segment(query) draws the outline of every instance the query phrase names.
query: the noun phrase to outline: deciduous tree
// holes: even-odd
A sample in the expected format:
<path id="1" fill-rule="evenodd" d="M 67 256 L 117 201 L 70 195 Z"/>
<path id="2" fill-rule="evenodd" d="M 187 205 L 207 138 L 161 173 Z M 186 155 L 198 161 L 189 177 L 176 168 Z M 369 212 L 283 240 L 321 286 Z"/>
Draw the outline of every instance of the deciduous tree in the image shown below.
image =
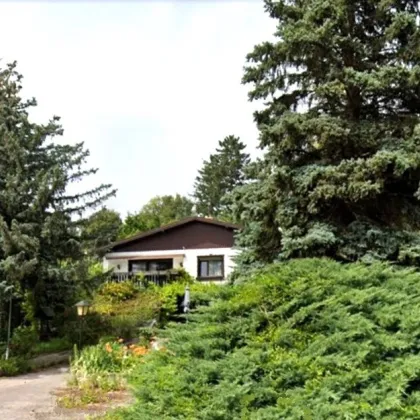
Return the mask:
<path id="1" fill-rule="evenodd" d="M 194 204 L 190 199 L 179 194 L 173 195 L 157 196 L 153 198 L 146 204 L 142 208 L 138 213 L 129 214 L 126 218 L 120 232 L 120 237 L 127 237 L 135 234 L 141 232 L 156 228 L 169 223 L 188 217 L 195 215 Z"/>

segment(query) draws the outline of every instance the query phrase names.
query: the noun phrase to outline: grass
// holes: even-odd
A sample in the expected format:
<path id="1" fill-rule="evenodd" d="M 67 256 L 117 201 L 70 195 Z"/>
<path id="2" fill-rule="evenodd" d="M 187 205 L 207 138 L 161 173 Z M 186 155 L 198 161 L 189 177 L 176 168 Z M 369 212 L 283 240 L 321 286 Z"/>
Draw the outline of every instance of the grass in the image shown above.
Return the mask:
<path id="1" fill-rule="evenodd" d="M 38 357 L 37 356 L 61 352 L 72 349 L 72 346 L 69 340 L 65 338 L 55 338 L 47 342 L 37 342 L 30 353 L 31 354 L 23 355 L 13 355 L 7 360 L 0 358 L 0 377 L 7 376 L 14 376 L 19 375 L 40 369 L 58 363 L 54 361 L 46 365 L 42 364 L 33 364 L 30 359 Z"/>
<path id="2" fill-rule="evenodd" d="M 60 352 L 72 349 L 72 345 L 69 340 L 65 337 L 61 338 L 55 338 L 49 341 L 45 342 L 38 342 L 35 346 L 33 351 L 35 355 L 39 355 L 43 354 Z"/>
<path id="3" fill-rule="evenodd" d="M 136 364 L 141 363 L 142 359 L 150 351 L 147 347 L 139 345 L 124 345 L 120 339 L 119 341 L 107 342 L 102 341 L 98 344 L 94 346 L 88 346 L 79 351 L 75 347 L 73 359 L 71 365 L 71 377 L 69 381 L 68 386 L 64 391 L 58 394 L 57 402 L 60 407 L 65 408 L 85 408 L 97 404 L 108 404 L 110 401 L 121 400 L 123 395 L 129 395 L 125 392 L 127 383 L 126 378 Z"/>
<path id="4" fill-rule="evenodd" d="M 57 398 L 57 403 L 60 408 L 68 410 L 78 410 L 85 415 L 84 418 L 104 418 L 110 418 L 108 413 L 112 412 L 112 410 L 130 403 L 131 399 L 130 393 L 124 390 L 107 391 L 92 387 L 81 389 L 77 387 L 70 387 L 57 390 L 54 393 Z M 89 412 L 92 416 L 88 415 Z"/>

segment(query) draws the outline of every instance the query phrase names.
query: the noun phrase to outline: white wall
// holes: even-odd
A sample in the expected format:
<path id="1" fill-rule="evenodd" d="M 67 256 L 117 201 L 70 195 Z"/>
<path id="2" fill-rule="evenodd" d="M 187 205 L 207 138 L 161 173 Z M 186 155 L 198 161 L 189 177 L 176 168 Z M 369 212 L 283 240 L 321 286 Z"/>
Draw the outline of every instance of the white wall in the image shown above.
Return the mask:
<path id="1" fill-rule="evenodd" d="M 184 267 L 188 273 L 189 272 L 195 279 L 197 277 L 198 263 L 198 257 L 209 256 L 217 256 L 224 255 L 224 269 L 225 279 L 233 271 L 234 267 L 234 262 L 232 261 L 232 257 L 237 254 L 238 251 L 231 248 L 212 248 L 208 249 L 193 249 L 185 250 Z"/>
<path id="2" fill-rule="evenodd" d="M 103 266 L 105 270 L 113 269 L 115 273 L 122 272 L 129 272 L 128 261 L 127 259 L 115 259 L 109 260 L 105 257 L 103 260 Z"/>
<path id="3" fill-rule="evenodd" d="M 104 269 L 114 269 L 114 272 L 129 272 L 128 260 L 135 257 L 146 257 L 152 259 L 158 256 L 158 257 L 162 258 L 166 256 L 173 258 L 174 264 L 174 268 L 179 268 L 181 263 L 186 271 L 195 278 L 197 277 L 198 261 L 198 257 L 205 256 L 215 256 L 224 255 L 224 268 L 225 278 L 233 271 L 234 267 L 233 257 L 238 254 L 238 250 L 231 248 L 209 248 L 207 249 L 169 250 L 161 251 L 153 251 L 110 253 L 105 256 L 103 262 Z"/>

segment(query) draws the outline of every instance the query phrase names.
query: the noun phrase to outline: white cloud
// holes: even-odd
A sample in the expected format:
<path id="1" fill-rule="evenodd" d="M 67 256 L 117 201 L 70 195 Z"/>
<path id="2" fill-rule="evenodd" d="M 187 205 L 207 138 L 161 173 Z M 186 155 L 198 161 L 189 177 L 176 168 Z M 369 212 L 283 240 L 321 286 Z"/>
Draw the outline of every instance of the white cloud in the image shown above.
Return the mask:
<path id="1" fill-rule="evenodd" d="M 257 131 L 252 120 L 254 105 L 247 102 L 247 87 L 240 84 L 245 57 L 255 44 L 269 38 L 276 26 L 263 11 L 262 2 L 227 3 L 209 2 L 148 3 L 144 2 L 46 3 L 0 3 L 0 38 L 5 40 L 0 55 L 4 61 L 18 60 L 20 70 L 24 75 L 24 93 L 38 98 L 39 106 L 33 117 L 43 120 L 54 114 L 60 115 L 65 129 L 65 142 L 84 141 L 91 152 L 90 164 L 100 167 L 99 175 L 82 186 L 90 187 L 95 182 L 112 182 L 119 190 L 117 198 L 109 204 L 123 213 L 136 210 L 153 196 L 158 194 L 190 192 L 197 170 L 223 137 L 229 134 L 239 135 L 252 151 L 257 143 Z"/>

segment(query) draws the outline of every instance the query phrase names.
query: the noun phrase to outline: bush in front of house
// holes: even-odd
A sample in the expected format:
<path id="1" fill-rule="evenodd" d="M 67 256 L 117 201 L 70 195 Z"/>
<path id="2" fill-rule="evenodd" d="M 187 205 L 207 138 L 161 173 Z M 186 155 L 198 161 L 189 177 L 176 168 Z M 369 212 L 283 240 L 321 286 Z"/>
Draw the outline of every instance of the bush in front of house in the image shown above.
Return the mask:
<path id="1" fill-rule="evenodd" d="M 162 326 L 182 313 L 182 302 L 186 287 L 190 287 L 191 307 L 202 297 L 212 291 L 220 290 L 219 286 L 202 284 L 196 281 L 183 269 L 178 269 L 176 275 L 175 280 L 162 286 L 150 284 L 145 288 L 138 288 L 129 281 L 117 283 L 106 283 L 95 293 L 91 314 L 95 314 L 105 321 L 107 331 L 101 334 L 116 337 L 128 340 L 139 337 L 139 330 L 154 320 Z"/>
<path id="2" fill-rule="evenodd" d="M 145 363 L 138 364 L 132 376 L 132 383 L 137 401 L 134 406 L 121 412 L 119 417 L 125 420 L 171 419 L 281 419 L 300 420 L 305 418 L 322 419 L 420 419 L 420 274 L 414 270 L 400 269 L 383 264 L 341 264 L 324 259 L 303 259 L 265 267 L 240 284 L 220 288 L 220 294 L 209 305 L 199 308 L 189 316 L 189 323 L 171 325 L 162 332 L 167 340 L 168 352 L 151 354 Z"/>
<path id="3" fill-rule="evenodd" d="M 109 335 L 126 339 L 126 340 L 138 337 L 139 328 L 150 322 L 154 319 L 158 319 L 161 303 L 158 295 L 153 289 L 138 290 L 128 298 L 126 294 L 118 299 L 113 295 L 108 295 L 101 293 L 96 294 L 93 302 L 92 311 L 106 321 L 108 325 L 108 330 L 105 335 Z"/>
<path id="4" fill-rule="evenodd" d="M 86 346 L 80 351 L 76 348 L 71 363 L 71 377 L 70 386 L 65 395 L 57 399 L 60 405 L 66 407 L 75 407 L 93 403 L 100 403 L 106 401 L 108 392 L 124 389 L 129 378 L 139 364 L 147 363 L 145 356 L 152 352 L 153 348 L 163 353 L 166 349 L 158 339 L 158 346 L 151 345 L 157 341 L 155 335 L 160 335 L 160 330 L 144 322 L 154 317 L 160 320 L 160 326 L 166 326 L 169 317 L 179 312 L 179 307 L 175 304 L 184 293 L 186 284 L 190 286 L 192 306 L 197 302 L 207 302 L 211 299 L 211 295 L 222 289 L 218 286 L 195 283 L 182 283 L 178 281 L 160 287 L 152 286 L 137 292 L 136 296 L 116 302 L 114 296 L 110 297 L 103 294 L 96 294 L 92 309 L 93 313 L 108 320 L 110 324 L 107 333 L 108 337 L 102 337 L 97 345 Z"/>
<path id="5" fill-rule="evenodd" d="M 190 309 L 194 309 L 198 304 L 202 304 L 210 300 L 221 292 L 221 286 L 213 284 L 204 284 L 197 281 L 189 281 L 185 282 L 176 282 L 168 284 L 162 287 L 155 286 L 153 289 L 158 296 L 160 307 L 159 318 L 161 323 L 165 323 L 176 318 L 177 315 L 183 314 L 183 305 L 186 289 L 188 287 L 190 291 Z"/>
<path id="6" fill-rule="evenodd" d="M 139 290 L 132 281 L 127 280 L 122 282 L 107 282 L 101 285 L 96 292 L 98 296 L 102 296 L 107 300 L 114 302 L 120 302 L 131 299 L 136 296 Z"/>
<path id="7" fill-rule="evenodd" d="M 82 319 L 78 317 L 74 308 L 66 313 L 61 324 L 60 334 L 68 338 L 71 343 L 78 344 L 80 337 L 80 331 L 82 328 L 82 345 L 94 345 L 103 337 L 131 339 L 138 337 L 139 328 L 148 322 L 158 317 L 160 304 L 157 294 L 148 290 L 138 289 L 132 282 L 128 281 L 119 283 L 113 282 L 106 283 L 99 287 L 93 296 L 92 305 L 87 315 Z"/>

